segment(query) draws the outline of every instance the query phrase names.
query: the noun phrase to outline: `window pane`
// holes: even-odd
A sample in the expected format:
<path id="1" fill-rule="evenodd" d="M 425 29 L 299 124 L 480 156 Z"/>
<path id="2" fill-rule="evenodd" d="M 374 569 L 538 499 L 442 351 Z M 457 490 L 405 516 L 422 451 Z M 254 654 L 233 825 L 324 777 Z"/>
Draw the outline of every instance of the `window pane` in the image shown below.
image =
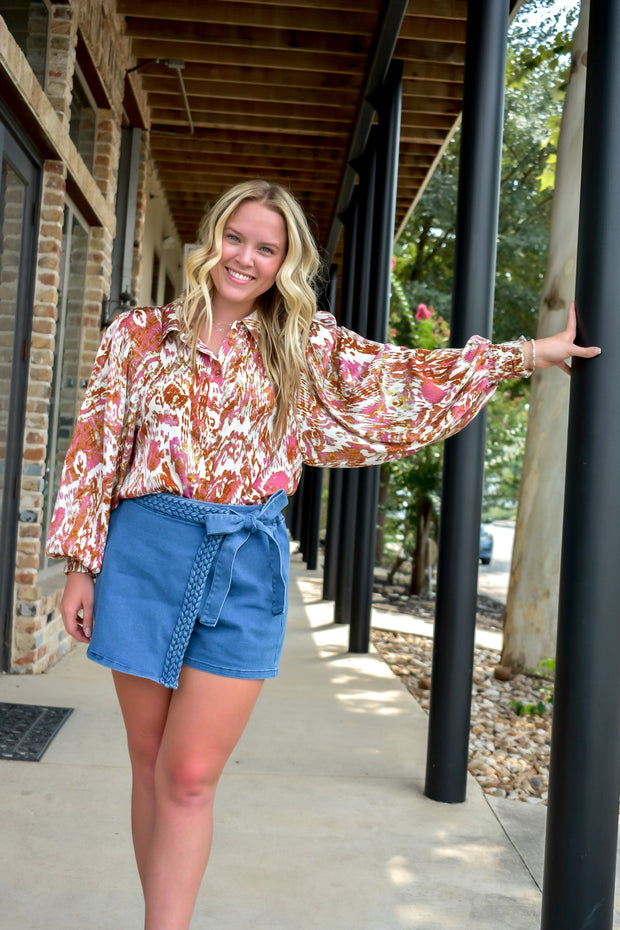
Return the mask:
<path id="1" fill-rule="evenodd" d="M 88 169 L 92 171 L 94 163 L 94 156 L 96 125 L 96 113 L 92 107 L 76 73 L 74 73 L 69 132 L 71 138 Z"/>
<path id="2" fill-rule="evenodd" d="M 45 3 L 41 0 L 11 0 L 11 2 L 0 2 L 0 12 L 5 20 L 7 27 L 24 53 L 41 86 L 45 88 L 45 78 L 48 26 L 49 13 Z"/>
<path id="3" fill-rule="evenodd" d="M 8 164 L 3 160 L 0 177 L 0 520 L 1 513 L 6 465 L 7 439 L 12 381 L 12 373 L 14 354 L 15 326 L 17 315 L 17 306 L 20 258 L 23 224 L 25 185 Z"/>

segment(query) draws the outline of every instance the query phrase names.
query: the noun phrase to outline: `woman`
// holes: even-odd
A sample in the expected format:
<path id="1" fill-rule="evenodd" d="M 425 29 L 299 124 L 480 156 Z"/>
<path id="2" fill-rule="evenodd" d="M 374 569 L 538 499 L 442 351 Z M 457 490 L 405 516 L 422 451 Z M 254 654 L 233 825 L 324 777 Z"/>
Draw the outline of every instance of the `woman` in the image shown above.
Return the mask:
<path id="1" fill-rule="evenodd" d="M 361 466 L 403 456 L 461 429 L 487 401 L 499 381 L 553 365 L 565 368 L 570 356 L 592 357 L 600 350 L 575 346 L 574 308 L 566 331 L 550 338 L 494 346 L 475 336 L 463 350 L 424 351 L 374 344 L 338 326 L 328 313 L 317 313 L 313 284 L 320 266 L 317 251 L 299 205 L 285 189 L 260 181 L 239 184 L 222 196 L 203 221 L 200 246 L 187 259 L 187 294 L 165 308 L 139 309 L 117 317 L 104 336 L 68 455 L 48 539 L 48 555 L 67 557 L 67 581 L 60 608 L 67 631 L 78 641 L 89 644 L 89 657 L 111 668 L 125 724 L 133 774 L 132 825 L 135 853 L 145 899 L 145 930 L 187 929 L 210 850 L 214 793 L 219 777 L 250 716 L 264 679 L 276 675 L 285 627 L 288 547 L 281 509 L 296 486 L 303 462 L 327 466 Z"/>

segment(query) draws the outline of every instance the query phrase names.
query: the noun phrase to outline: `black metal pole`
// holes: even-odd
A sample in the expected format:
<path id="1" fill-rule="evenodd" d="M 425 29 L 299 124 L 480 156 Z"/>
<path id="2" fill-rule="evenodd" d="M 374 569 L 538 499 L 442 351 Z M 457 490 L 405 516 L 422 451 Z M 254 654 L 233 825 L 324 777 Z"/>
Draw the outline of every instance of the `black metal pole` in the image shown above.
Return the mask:
<path id="1" fill-rule="evenodd" d="M 388 330 L 391 283 L 391 265 L 395 220 L 402 95 L 402 61 L 393 61 L 380 94 L 375 103 L 379 116 L 376 149 L 376 173 L 373 196 L 372 251 L 373 259 L 366 336 L 379 342 L 386 342 Z M 361 468 L 358 488 L 355 555 L 356 581 L 352 592 L 349 652 L 367 653 L 369 648 L 372 609 L 380 472 L 380 466 Z"/>
<path id="2" fill-rule="evenodd" d="M 348 525 L 349 518 L 344 505 L 344 490 L 351 470 L 335 469 L 330 471 L 329 488 L 327 532 L 324 567 L 323 596 L 324 600 L 337 600 L 339 579 L 342 572 L 342 559 L 344 548 L 344 538 L 348 535 L 354 536 Z M 340 324 L 351 327 L 353 314 L 357 226 L 358 192 L 356 188 L 344 219 L 345 231 L 344 250 L 342 268 L 342 285 L 340 313 Z"/>
<path id="3" fill-rule="evenodd" d="M 309 571 L 317 568 L 320 530 L 321 502 L 323 475 L 323 468 L 306 466 L 306 480 L 304 496 L 303 530 L 303 558 Z"/>
<path id="4" fill-rule="evenodd" d="M 303 503 L 306 469 L 304 465 L 297 488 L 292 500 L 290 531 L 293 539 L 301 543 L 302 532 Z"/>
<path id="5" fill-rule="evenodd" d="M 351 326 L 363 336 L 367 326 L 369 297 L 373 259 L 372 250 L 372 222 L 376 168 L 376 127 L 373 127 L 366 152 L 356 165 L 359 171 L 360 179 L 356 217 L 356 240 L 355 267 Z M 356 563 L 357 553 L 356 541 L 361 531 L 358 525 L 359 469 L 349 469 L 344 479 L 343 496 L 343 519 L 347 522 L 340 535 L 339 570 L 334 612 L 335 623 L 347 623 L 351 622 L 354 584 L 354 574 L 357 582 L 358 568 Z"/>
<path id="6" fill-rule="evenodd" d="M 436 612 L 425 794 L 435 800 L 453 803 L 465 800 L 466 786 L 476 604 L 480 520 L 484 455 L 485 419 L 479 416 L 464 432 L 446 442 L 445 447 Z M 509 3 L 495 0 L 469 0 L 457 216 L 457 230 L 452 310 L 451 344 L 461 347 L 474 332 L 487 337 L 491 334 L 500 177 L 505 63 Z"/>
<path id="7" fill-rule="evenodd" d="M 356 164 L 360 175 L 359 194 L 357 248 L 355 263 L 355 282 L 352 327 L 364 337 L 367 333 L 371 296 L 371 287 L 374 261 L 373 248 L 373 231 L 377 161 L 377 126 L 373 126 L 365 152 Z"/>
<path id="8" fill-rule="evenodd" d="M 322 504 L 323 468 L 306 466 L 306 478 L 303 502 L 301 537 L 301 544 L 302 556 L 307 565 L 308 570 L 313 570 L 317 568 L 320 539 L 320 527 Z M 330 273 L 324 290 L 320 296 L 319 305 L 323 310 L 334 306 L 335 301 L 336 277 L 336 265 L 331 265 Z"/>
<path id="9" fill-rule="evenodd" d="M 620 233 L 620 0 L 591 0 L 576 291 L 580 343 L 601 345 L 601 358 L 575 363 L 571 387 L 556 669 L 541 930 L 609 930 L 613 927 L 620 773 L 620 499 L 618 488 L 620 457 Z"/>
<path id="10" fill-rule="evenodd" d="M 334 602 L 334 623 L 349 623 L 351 615 L 351 603 L 354 573 L 355 569 L 354 560 L 354 544 L 356 529 L 356 507 L 359 473 L 359 469 L 347 469 L 343 477 L 341 525 L 339 541 L 338 560 L 338 569 L 336 577 L 336 586 Z"/>
<path id="11" fill-rule="evenodd" d="M 336 578 L 338 570 L 338 554 L 341 524 L 343 473 L 343 469 L 331 469 L 329 476 L 328 501 L 325 546 L 323 574 L 323 587 L 322 596 L 324 600 L 333 600 L 336 595 Z"/>

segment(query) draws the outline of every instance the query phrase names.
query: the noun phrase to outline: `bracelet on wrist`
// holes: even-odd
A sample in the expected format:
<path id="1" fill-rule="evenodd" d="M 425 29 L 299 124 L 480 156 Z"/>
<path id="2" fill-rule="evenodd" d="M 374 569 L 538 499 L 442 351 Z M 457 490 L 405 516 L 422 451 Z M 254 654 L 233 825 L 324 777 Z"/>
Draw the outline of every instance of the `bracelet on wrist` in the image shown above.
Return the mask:
<path id="1" fill-rule="evenodd" d="M 519 338 L 523 355 L 524 376 L 529 377 L 533 374 L 535 367 L 535 352 L 534 341 L 533 339 L 529 339 L 522 335 Z M 527 344 L 529 344 L 529 348 L 525 348 Z"/>

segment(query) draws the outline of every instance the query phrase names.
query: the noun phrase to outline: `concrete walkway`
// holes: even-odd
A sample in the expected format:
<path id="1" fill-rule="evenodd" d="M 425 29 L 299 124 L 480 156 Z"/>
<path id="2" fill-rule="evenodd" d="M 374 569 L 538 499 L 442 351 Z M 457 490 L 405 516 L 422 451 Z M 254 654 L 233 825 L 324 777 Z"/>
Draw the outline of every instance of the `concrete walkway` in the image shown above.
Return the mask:
<path id="1" fill-rule="evenodd" d="M 214 849 L 192 927 L 196 930 L 466 930 L 535 929 L 539 924 L 544 809 L 524 804 L 487 799 L 472 778 L 463 805 L 434 804 L 423 796 L 427 717 L 378 656 L 347 656 L 347 629 L 332 625 L 332 605 L 321 602 L 321 580 L 293 558 L 290 622 L 280 678 L 266 684 L 253 717 L 223 776 L 218 795 Z M 0 677 L 0 700 L 74 707 L 74 712 L 39 763 L 1 761 L 0 930 L 141 930 L 140 894 L 128 830 L 129 776 L 122 725 L 108 672 L 88 662 L 79 648 L 42 677 Z"/>

